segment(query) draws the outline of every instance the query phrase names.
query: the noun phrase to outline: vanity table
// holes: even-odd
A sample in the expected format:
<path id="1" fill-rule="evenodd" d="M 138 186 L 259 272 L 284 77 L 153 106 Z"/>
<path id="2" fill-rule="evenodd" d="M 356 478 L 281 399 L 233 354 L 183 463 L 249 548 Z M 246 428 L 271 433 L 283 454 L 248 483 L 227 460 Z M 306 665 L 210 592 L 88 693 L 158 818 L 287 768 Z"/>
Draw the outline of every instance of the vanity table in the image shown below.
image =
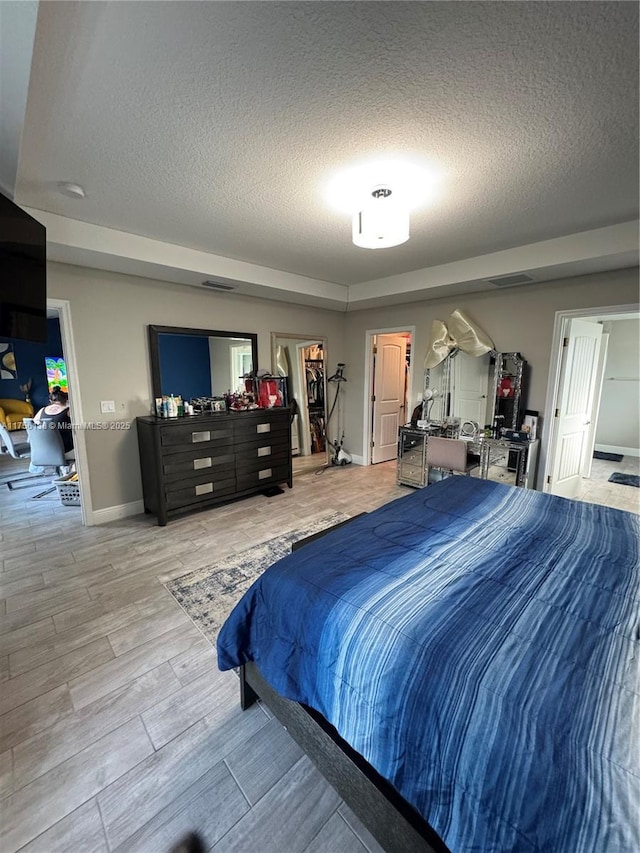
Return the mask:
<path id="1" fill-rule="evenodd" d="M 518 442 L 501 438 L 497 439 L 482 436 L 469 442 L 469 451 L 480 454 L 480 478 L 501 481 L 511 485 L 526 488 L 535 488 L 535 477 L 540 439 Z"/>
<path id="2" fill-rule="evenodd" d="M 491 351 L 478 358 L 456 350 L 434 368 L 426 370 L 425 385 L 434 392 L 422 411 L 426 421 L 425 427 L 405 426 L 399 429 L 397 483 L 420 487 L 428 483 L 427 446 L 429 436 L 467 440 L 469 453 L 480 456 L 480 465 L 471 475 L 496 480 L 520 487 L 535 488 L 535 477 L 540 440 L 516 441 L 500 437 L 500 429 L 517 430 L 521 422 L 526 396 L 527 362 L 520 353 Z M 495 437 L 485 436 L 484 428 L 493 429 Z"/>
<path id="3" fill-rule="evenodd" d="M 136 418 L 137 426 L 145 512 L 156 515 L 160 526 L 166 525 L 170 517 L 187 511 L 206 508 L 235 498 L 247 496 L 284 483 L 292 488 L 292 464 L 290 446 L 290 409 L 277 408 L 206 414 L 169 419 L 150 416 Z"/>
<path id="4" fill-rule="evenodd" d="M 480 458 L 480 465 L 472 475 L 524 488 L 535 488 L 535 477 L 539 445 L 539 439 L 522 442 L 479 436 L 468 440 L 469 453 L 478 454 Z M 402 426 L 399 431 L 397 483 L 420 488 L 426 485 L 428 480 L 427 447 L 429 436 L 438 434 L 436 430 L 432 430 Z"/>

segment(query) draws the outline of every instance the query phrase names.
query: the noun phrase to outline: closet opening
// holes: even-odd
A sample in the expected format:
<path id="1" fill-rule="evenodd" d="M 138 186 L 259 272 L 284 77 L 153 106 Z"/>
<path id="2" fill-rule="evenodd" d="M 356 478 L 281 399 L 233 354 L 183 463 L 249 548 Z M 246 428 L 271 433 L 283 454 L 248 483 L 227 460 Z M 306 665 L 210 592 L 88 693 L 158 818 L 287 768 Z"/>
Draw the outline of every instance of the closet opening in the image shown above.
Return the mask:
<path id="1" fill-rule="evenodd" d="M 315 338 L 283 333 L 272 333 L 272 373 L 286 379 L 289 403 L 292 409 L 292 432 L 291 447 L 294 477 L 326 466 L 328 462 L 327 421 L 327 354 L 326 339 L 322 337 Z"/>

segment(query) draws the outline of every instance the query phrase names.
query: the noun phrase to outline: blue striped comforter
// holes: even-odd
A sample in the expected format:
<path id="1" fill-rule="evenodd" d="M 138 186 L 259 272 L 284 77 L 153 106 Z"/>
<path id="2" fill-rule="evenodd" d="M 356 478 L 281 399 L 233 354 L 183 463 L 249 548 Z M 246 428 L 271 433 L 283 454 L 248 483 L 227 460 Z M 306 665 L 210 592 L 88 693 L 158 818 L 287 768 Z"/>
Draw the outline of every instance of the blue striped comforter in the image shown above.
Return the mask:
<path id="1" fill-rule="evenodd" d="M 225 669 L 255 660 L 266 680 L 282 695 L 317 709 L 429 822 L 453 853 L 531 853 L 631 853 L 640 850 L 640 618 L 639 519 L 631 514 L 466 477 L 453 477 L 403 497 L 308 545 L 269 568 L 240 601 L 221 630 L 218 641 L 219 667 Z"/>

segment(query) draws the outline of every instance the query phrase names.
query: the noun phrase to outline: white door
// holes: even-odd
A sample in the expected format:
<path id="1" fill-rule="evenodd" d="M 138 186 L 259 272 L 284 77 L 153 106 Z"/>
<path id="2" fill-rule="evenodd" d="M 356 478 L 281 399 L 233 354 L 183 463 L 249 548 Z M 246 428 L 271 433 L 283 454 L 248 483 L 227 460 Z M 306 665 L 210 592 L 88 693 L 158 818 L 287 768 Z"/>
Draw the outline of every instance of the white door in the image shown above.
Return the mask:
<path id="1" fill-rule="evenodd" d="M 566 497 L 575 497 L 581 484 L 586 444 L 588 440 L 602 334 L 602 324 L 574 318 L 570 323 L 568 335 L 564 342 L 557 407 L 555 412 L 554 453 L 551 476 L 550 493 Z"/>
<path id="2" fill-rule="evenodd" d="M 602 337 L 596 373 L 594 380 L 594 391 L 592 403 L 592 409 L 590 417 L 591 422 L 588 429 L 585 444 L 585 451 L 582 470 L 582 477 L 587 479 L 591 477 L 591 472 L 593 460 L 593 453 L 595 448 L 596 434 L 599 414 L 604 382 L 604 375 L 608 348 L 609 334 L 603 332 Z"/>
<path id="3" fill-rule="evenodd" d="M 373 435 L 372 464 L 388 461 L 397 458 L 398 429 L 404 423 L 406 354 L 406 338 L 398 335 L 379 335 L 377 339 L 373 378 Z"/>
<path id="4" fill-rule="evenodd" d="M 473 357 L 460 351 L 453 360 L 454 381 L 453 385 L 455 398 L 453 402 L 453 412 L 460 417 L 462 424 L 466 421 L 475 421 L 481 429 L 486 424 L 487 401 L 490 370 L 489 371 L 490 358 L 489 354 L 479 357 Z"/>

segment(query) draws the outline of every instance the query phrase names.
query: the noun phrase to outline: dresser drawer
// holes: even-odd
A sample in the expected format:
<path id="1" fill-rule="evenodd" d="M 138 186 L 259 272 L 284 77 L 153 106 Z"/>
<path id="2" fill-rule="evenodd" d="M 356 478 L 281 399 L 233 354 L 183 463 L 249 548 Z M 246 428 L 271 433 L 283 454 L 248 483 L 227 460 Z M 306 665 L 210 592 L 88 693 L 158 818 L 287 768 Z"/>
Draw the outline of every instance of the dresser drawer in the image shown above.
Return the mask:
<path id="1" fill-rule="evenodd" d="M 232 445 L 213 446 L 190 449 L 186 452 L 178 452 L 162 455 L 162 471 L 166 482 L 187 477 L 189 478 L 200 475 L 204 475 L 209 471 L 215 471 L 228 470 L 232 477 L 235 466 L 235 453 Z"/>
<path id="2" fill-rule="evenodd" d="M 243 445 L 237 450 L 236 459 L 236 470 L 243 473 L 263 469 L 269 467 L 273 468 L 289 465 L 290 449 L 287 443 L 280 443 L 275 445 L 263 445 L 254 447 L 250 445 Z"/>
<path id="3" fill-rule="evenodd" d="M 190 478 L 187 482 L 179 481 L 165 484 L 166 505 L 168 509 L 173 509 L 194 504 L 202 503 L 215 498 L 233 494 L 237 490 L 236 478 L 225 474 L 218 477 L 214 474 L 210 474 L 206 477 Z"/>
<path id="4" fill-rule="evenodd" d="M 403 449 L 401 460 L 401 465 L 413 465 L 421 468 L 424 465 L 425 459 L 424 447 L 415 447 L 408 449 Z"/>
<path id="5" fill-rule="evenodd" d="M 263 439 L 268 436 L 283 435 L 287 435 L 289 431 L 289 417 L 281 415 L 275 416 L 267 410 L 263 416 L 257 417 L 245 420 L 238 420 L 235 424 L 235 437 L 236 443 L 243 443 L 250 442 L 254 440 Z"/>
<path id="6" fill-rule="evenodd" d="M 238 470 L 236 475 L 238 491 L 242 491 L 253 488 L 272 485 L 276 483 L 287 481 L 289 477 L 289 463 L 270 466 L 265 465 L 254 471 Z"/>
<path id="7" fill-rule="evenodd" d="M 203 447 L 210 445 L 229 445 L 233 443 L 233 423 L 226 419 L 218 424 L 209 422 L 203 424 L 187 423 L 171 427 L 167 426 L 160 429 L 160 443 L 163 450 L 185 449 L 192 446 Z"/>
<path id="8" fill-rule="evenodd" d="M 404 482 L 410 483 L 422 486 L 425 482 L 425 470 L 422 466 L 416 465 L 408 464 L 403 461 L 398 467 L 398 479 Z"/>
<path id="9" fill-rule="evenodd" d="M 236 439 L 236 448 L 238 456 L 248 454 L 252 456 L 258 455 L 268 456 L 276 452 L 280 449 L 286 449 L 290 448 L 289 434 L 288 430 L 283 431 L 279 430 L 277 431 L 261 434 L 245 435 Z"/>

